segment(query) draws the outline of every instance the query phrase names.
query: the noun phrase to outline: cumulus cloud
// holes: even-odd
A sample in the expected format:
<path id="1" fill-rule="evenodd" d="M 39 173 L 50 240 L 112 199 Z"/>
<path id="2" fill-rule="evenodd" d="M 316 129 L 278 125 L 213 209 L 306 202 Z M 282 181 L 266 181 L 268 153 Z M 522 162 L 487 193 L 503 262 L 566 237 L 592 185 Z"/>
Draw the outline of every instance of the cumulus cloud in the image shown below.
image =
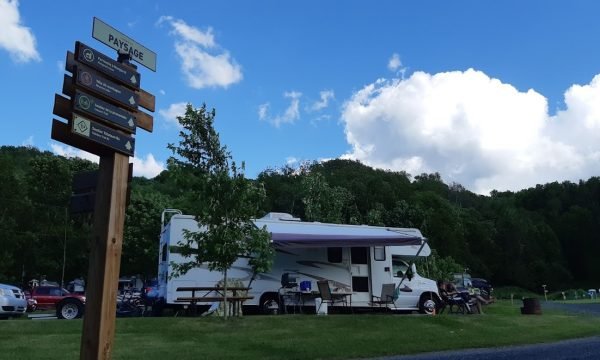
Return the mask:
<path id="1" fill-rule="evenodd" d="M 284 97 L 290 99 L 290 104 L 286 109 L 283 114 L 279 114 L 275 116 L 269 116 L 270 103 L 266 103 L 259 106 L 258 111 L 258 116 L 261 121 L 266 121 L 270 123 L 275 127 L 279 127 L 283 124 L 291 124 L 300 118 L 299 104 L 302 93 L 294 91 L 284 92 Z"/>
<path id="2" fill-rule="evenodd" d="M 170 16 L 161 16 L 157 22 L 159 25 L 166 23 L 170 25 L 172 29 L 171 34 L 176 37 L 175 46 L 176 53 L 181 61 L 181 69 L 189 86 L 196 89 L 208 87 L 221 87 L 225 88 L 242 80 L 243 77 L 241 67 L 231 56 L 227 50 L 221 48 L 216 42 L 214 36 L 213 31 L 210 27 L 205 31 L 189 25 L 180 19 L 176 19 Z"/>
<path id="3" fill-rule="evenodd" d="M 167 109 L 160 109 L 159 114 L 165 119 L 167 123 L 179 126 L 179 121 L 177 120 L 177 116 L 182 116 L 185 114 L 187 103 L 183 102 L 175 103 L 170 105 Z"/>
<path id="4" fill-rule="evenodd" d="M 19 10 L 19 0 L 0 0 L 0 47 L 8 51 L 13 61 L 18 62 L 40 61 L 41 58 L 36 48 L 36 39 L 30 28 L 24 26 L 21 22 Z"/>
<path id="5" fill-rule="evenodd" d="M 133 176 L 139 176 L 149 178 L 153 178 L 165 170 L 165 166 L 163 162 L 159 162 L 154 158 L 153 154 L 148 153 L 145 158 L 140 158 L 136 156 L 133 159 Z"/>
<path id="6" fill-rule="evenodd" d="M 360 160 L 369 165 L 396 170 L 405 170 L 414 175 L 424 172 L 438 172 L 448 181 L 455 181 L 478 193 L 487 193 L 492 190 L 517 190 L 541 183 L 568 180 L 575 181 L 595 175 L 600 171 L 600 105 L 600 74 L 587 85 L 574 85 L 565 92 L 565 109 L 554 115 L 549 115 L 546 97 L 533 90 L 520 91 L 511 85 L 490 77 L 483 72 L 470 69 L 463 72 L 457 71 L 432 74 L 417 71 L 407 79 L 379 80 L 360 89 L 345 103 L 341 117 L 345 128 L 346 138 L 352 149 L 344 157 Z"/>
<path id="7" fill-rule="evenodd" d="M 134 155 L 133 162 L 133 175 L 149 178 L 153 178 L 165 170 L 164 163 L 157 161 L 152 154 L 148 153 L 145 158 L 140 158 Z M 51 150 L 54 154 L 70 158 L 81 158 L 95 163 L 99 163 L 99 157 L 85 151 L 66 145 L 55 143 L 51 143 L 50 146 Z"/>
<path id="8" fill-rule="evenodd" d="M 334 91 L 332 90 L 324 90 L 320 92 L 320 100 L 317 101 L 312 104 L 310 108 L 311 111 L 319 111 L 328 107 L 329 103 L 330 100 L 335 98 Z"/>
<path id="9" fill-rule="evenodd" d="M 83 159 L 88 160 L 95 163 L 99 163 L 99 157 L 88 152 L 66 145 L 55 143 L 51 143 L 50 146 L 52 152 L 57 155 L 63 156 L 69 158 L 79 158 Z"/>

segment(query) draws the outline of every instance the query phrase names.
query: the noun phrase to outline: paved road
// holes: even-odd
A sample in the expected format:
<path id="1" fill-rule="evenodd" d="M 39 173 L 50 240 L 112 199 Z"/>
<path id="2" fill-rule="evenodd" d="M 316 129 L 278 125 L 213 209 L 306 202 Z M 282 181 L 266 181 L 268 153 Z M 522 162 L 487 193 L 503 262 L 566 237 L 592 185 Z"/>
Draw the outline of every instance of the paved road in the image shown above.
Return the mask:
<path id="1" fill-rule="evenodd" d="M 591 337 L 589 338 L 569 340 L 554 343 L 481 349 L 474 349 L 458 351 L 429 353 L 411 356 L 403 356 L 379 358 L 378 360 L 470 360 L 486 359 L 484 360 L 505 360 L 509 359 L 514 360 L 569 360 L 573 359 L 584 360 L 592 360 L 600 358 L 600 337 Z"/>
<path id="2" fill-rule="evenodd" d="M 552 343 L 530 345 L 475 349 L 429 353 L 409 356 L 399 356 L 385 357 L 372 360 L 469 360 L 483 359 L 488 360 L 519 360 L 523 359 L 528 360 L 567 360 L 582 359 L 587 360 L 600 359 L 600 336 L 586 338 L 569 340 Z M 600 316 L 600 303 L 596 304 L 563 304 L 552 302 L 542 302 L 542 311 L 545 309 L 555 309 L 593 316 Z"/>

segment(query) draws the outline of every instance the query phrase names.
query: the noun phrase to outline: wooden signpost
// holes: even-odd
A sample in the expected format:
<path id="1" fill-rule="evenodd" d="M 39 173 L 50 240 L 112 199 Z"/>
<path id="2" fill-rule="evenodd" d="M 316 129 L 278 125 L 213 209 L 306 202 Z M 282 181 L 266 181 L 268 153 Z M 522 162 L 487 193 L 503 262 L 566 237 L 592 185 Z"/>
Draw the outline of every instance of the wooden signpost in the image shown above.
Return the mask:
<path id="1" fill-rule="evenodd" d="M 80 353 L 80 359 L 110 359 L 112 355 L 115 326 L 116 304 L 128 186 L 130 175 L 129 156 L 134 156 L 135 140 L 134 135 L 138 127 L 151 132 L 153 128 L 153 117 L 137 107 L 142 107 L 152 113 L 155 109 L 155 97 L 140 88 L 141 77 L 135 65 L 128 63 L 131 59 L 156 71 L 156 54 L 94 17 L 93 37 L 118 50 L 119 62 L 80 42 L 76 42 L 74 52 L 67 52 L 66 70 L 73 74 L 64 76 L 63 91 L 64 96 L 56 94 L 53 113 L 64 120 L 53 119 L 51 138 L 83 150 L 100 156 L 100 167 L 95 185 L 94 226 L 91 247 L 86 295 L 87 300 L 84 317 Z M 86 187 L 85 193 L 91 193 Z"/>

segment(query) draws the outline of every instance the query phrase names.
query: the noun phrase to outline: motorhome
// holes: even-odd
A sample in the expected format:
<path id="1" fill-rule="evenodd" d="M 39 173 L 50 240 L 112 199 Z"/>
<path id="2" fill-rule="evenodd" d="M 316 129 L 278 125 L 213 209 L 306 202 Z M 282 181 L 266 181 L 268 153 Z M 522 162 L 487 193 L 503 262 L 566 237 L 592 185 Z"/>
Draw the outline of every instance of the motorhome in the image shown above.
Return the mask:
<path id="1" fill-rule="evenodd" d="M 256 274 L 248 294 L 254 298 L 246 301 L 243 306 L 253 307 L 265 313 L 283 311 L 285 298 L 281 296 L 291 285 L 303 284 L 304 291 L 317 289 L 317 280 L 329 280 L 333 291 L 351 292 L 351 308 L 371 308 L 373 297 L 381 294 L 383 284 L 395 283 L 396 290 L 393 303 L 386 305 L 390 310 L 415 310 L 425 313 L 433 313 L 439 300 L 436 283 L 419 275 L 413 262 L 416 257 L 428 256 L 431 251 L 419 229 L 382 227 L 361 225 L 344 225 L 302 221 L 286 213 L 269 213 L 265 217 L 254 220 L 255 225 L 261 228 L 265 227 L 271 236 L 271 242 L 276 252 L 272 268 L 268 273 Z M 164 214 L 160 242 L 158 272 L 159 296 L 166 306 L 174 307 L 183 305 L 176 299 L 183 294 L 175 289 L 182 287 L 213 287 L 224 278 L 222 273 L 208 270 L 208 266 L 201 266 L 177 277 L 172 277 L 173 265 L 187 261 L 178 251 L 180 243 L 184 242 L 184 229 L 195 232 L 201 229 L 193 216 L 178 212 L 164 225 Z M 239 258 L 228 271 L 228 279 L 236 279 L 248 286 L 253 274 L 247 258 Z M 309 299 L 302 305 L 314 307 L 314 299 Z"/>

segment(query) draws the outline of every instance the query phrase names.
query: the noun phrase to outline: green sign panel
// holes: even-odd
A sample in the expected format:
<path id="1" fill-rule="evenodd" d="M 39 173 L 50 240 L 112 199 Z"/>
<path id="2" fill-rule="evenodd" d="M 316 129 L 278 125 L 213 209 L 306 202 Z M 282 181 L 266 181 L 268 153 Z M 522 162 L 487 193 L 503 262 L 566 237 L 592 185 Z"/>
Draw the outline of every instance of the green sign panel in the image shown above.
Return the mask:
<path id="1" fill-rule="evenodd" d="M 95 17 L 94 16 L 92 37 L 120 52 L 130 54 L 132 59 L 137 62 L 153 71 L 156 71 L 156 54 L 142 45 Z"/>

